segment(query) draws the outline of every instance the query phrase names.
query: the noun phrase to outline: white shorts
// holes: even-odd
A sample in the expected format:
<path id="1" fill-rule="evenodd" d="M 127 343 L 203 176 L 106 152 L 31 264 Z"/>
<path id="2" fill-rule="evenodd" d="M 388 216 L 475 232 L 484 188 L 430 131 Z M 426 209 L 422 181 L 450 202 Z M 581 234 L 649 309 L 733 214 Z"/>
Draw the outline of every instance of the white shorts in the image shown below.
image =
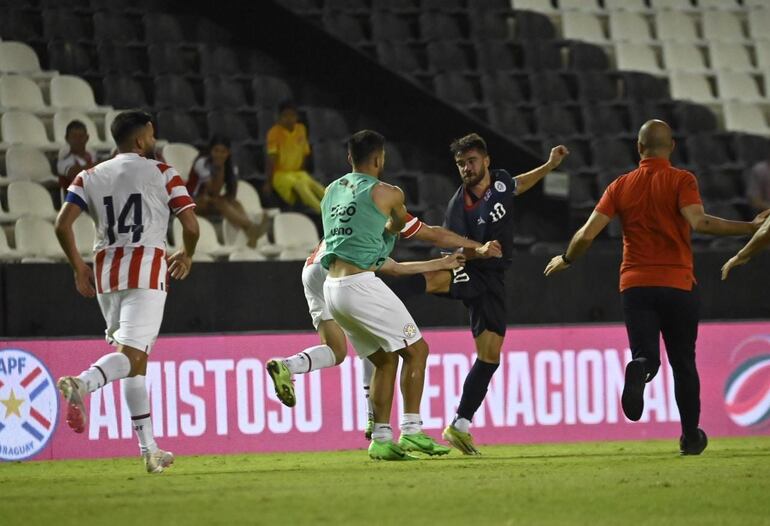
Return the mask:
<path id="1" fill-rule="evenodd" d="M 317 330 L 321 321 L 332 320 L 333 318 L 328 308 L 324 295 L 324 285 L 328 272 L 320 263 L 314 263 L 304 267 L 302 273 L 302 281 L 305 295 L 310 315 L 315 329 Z"/>
<path id="2" fill-rule="evenodd" d="M 372 272 L 364 272 L 355 275 L 341 278 L 326 277 L 324 288 L 324 295 L 328 308 L 334 319 L 344 330 L 360 357 L 364 358 L 381 349 L 387 352 L 395 352 L 415 343 L 422 338 L 420 331 L 403 303 L 389 287 Z"/>
<path id="3" fill-rule="evenodd" d="M 158 336 L 162 321 L 167 292 L 153 289 L 129 289 L 96 295 L 107 326 L 105 332 L 107 342 L 113 345 L 122 345 L 130 347 L 149 353 Z"/>

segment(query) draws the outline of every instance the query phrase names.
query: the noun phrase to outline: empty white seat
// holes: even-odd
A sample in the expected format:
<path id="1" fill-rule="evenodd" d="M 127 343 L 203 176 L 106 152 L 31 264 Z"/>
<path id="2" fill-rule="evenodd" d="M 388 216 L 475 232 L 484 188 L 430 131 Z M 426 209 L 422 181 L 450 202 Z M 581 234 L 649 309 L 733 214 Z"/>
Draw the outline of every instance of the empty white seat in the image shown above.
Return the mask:
<path id="1" fill-rule="evenodd" d="M 640 11 L 647 11 L 648 8 L 644 0 L 604 0 L 604 6 L 606 10 L 617 10 Z"/>
<path id="2" fill-rule="evenodd" d="M 81 213 L 73 224 L 73 231 L 75 238 L 76 245 L 80 254 L 85 257 L 90 259 L 92 255 L 94 246 L 94 241 L 96 236 L 95 223 L 87 213 Z"/>
<path id="3" fill-rule="evenodd" d="M 16 221 L 14 230 L 17 250 L 24 259 L 21 261 L 30 261 L 30 258 L 39 258 L 62 259 L 64 256 L 56 237 L 52 223 L 41 218 L 33 216 L 25 216 Z"/>
<path id="4" fill-rule="evenodd" d="M 711 69 L 722 70 L 751 71 L 755 69 L 754 65 L 752 64 L 748 47 L 743 44 L 735 42 L 713 42 L 709 45 L 710 63 Z"/>
<path id="5" fill-rule="evenodd" d="M 673 72 L 670 76 L 670 88 L 671 94 L 673 99 L 688 100 L 703 103 L 712 103 L 716 100 L 710 84 L 706 76 L 702 74 L 683 72 Z"/>
<path id="6" fill-rule="evenodd" d="M 314 224 L 308 217 L 302 214 L 293 212 L 286 212 L 276 215 L 274 222 L 274 234 L 275 244 L 281 247 L 282 251 L 280 255 L 280 260 L 299 260 L 307 258 L 320 241 Z"/>
<path id="7" fill-rule="evenodd" d="M 617 68 L 621 70 L 640 71 L 658 75 L 662 74 L 662 70 L 659 64 L 655 51 L 651 46 L 639 43 L 624 42 L 620 42 L 615 45 Z"/>
<path id="8" fill-rule="evenodd" d="M 690 0 L 650 0 L 651 6 L 653 9 L 658 10 L 664 9 L 669 10 L 693 10 L 694 8 Z"/>
<path id="9" fill-rule="evenodd" d="M 45 184 L 54 182 L 55 178 L 49 162 L 44 153 L 33 147 L 19 144 L 10 146 L 6 153 L 6 165 L 7 179 L 6 184 L 16 181 L 30 181 Z"/>
<path id="10" fill-rule="evenodd" d="M 698 7 L 701 9 L 709 9 L 732 10 L 737 10 L 741 7 L 736 0 L 697 0 Z"/>
<path id="11" fill-rule="evenodd" d="M 719 98 L 726 100 L 736 100 L 750 102 L 762 101 L 763 97 L 759 89 L 759 85 L 753 75 L 744 72 L 728 71 L 719 71 L 717 74 L 717 83 Z"/>
<path id="12" fill-rule="evenodd" d="M 92 88 L 86 81 L 79 77 L 68 75 L 60 75 L 52 78 L 50 85 L 51 106 L 58 108 L 87 109 L 87 110 L 96 109 L 97 106 Z"/>
<path id="13" fill-rule="evenodd" d="M 718 11 L 704 11 L 702 15 L 702 20 L 703 36 L 706 40 L 741 41 L 745 40 L 745 36 L 740 21 L 736 15 L 730 12 Z"/>
<path id="14" fill-rule="evenodd" d="M 200 253 L 214 257 L 223 256 L 227 255 L 233 251 L 233 247 L 221 244 L 218 239 L 215 228 L 208 219 L 198 216 L 198 220 L 200 235 L 196 250 L 196 255 L 199 251 Z M 174 246 L 177 248 L 182 248 L 183 230 L 180 221 L 175 219 L 173 223 Z"/>
<path id="15" fill-rule="evenodd" d="M 743 0 L 744 7 L 753 9 L 758 8 L 763 9 L 770 8 L 770 5 L 767 0 Z"/>
<path id="16" fill-rule="evenodd" d="M 735 101 L 729 101 L 724 104 L 725 127 L 728 131 L 737 131 L 762 135 L 766 136 L 770 135 L 770 127 L 764 114 L 759 106 L 755 104 Z"/>
<path id="17" fill-rule="evenodd" d="M 37 147 L 45 149 L 54 149 L 55 145 L 49 140 L 43 122 L 36 116 L 30 113 L 13 111 L 4 113 L 0 121 L 0 129 L 2 133 L 3 142 L 9 144 L 23 144 Z"/>
<path id="18" fill-rule="evenodd" d="M 558 5 L 560 10 L 577 10 L 582 11 L 595 12 L 600 10 L 600 6 L 596 0 L 558 0 Z M 517 6 L 519 2 L 515 2 Z"/>
<path id="19" fill-rule="evenodd" d="M 174 167 L 183 179 L 186 183 L 195 160 L 199 154 L 198 149 L 191 145 L 184 143 L 167 143 L 162 150 L 162 154 L 165 161 L 168 165 Z"/>
<path id="20" fill-rule="evenodd" d="M 4 228 L 0 228 L 0 261 L 6 261 L 20 259 L 21 255 L 17 250 L 10 248 Z"/>
<path id="21" fill-rule="evenodd" d="M 11 41 L 0 42 L 0 73 L 40 73 L 41 69 L 38 57 L 33 48 L 21 42 Z"/>
<path id="22" fill-rule="evenodd" d="M 655 22 L 657 39 L 662 40 L 687 41 L 696 41 L 700 40 L 697 31 L 696 22 L 694 17 L 684 12 L 676 11 L 657 11 L 655 14 Z"/>
<path id="23" fill-rule="evenodd" d="M 592 14 L 578 11 L 566 11 L 562 13 L 562 29 L 563 37 L 567 39 L 580 40 L 597 43 L 605 43 L 607 39 L 601 23 L 598 17 Z"/>
<path id="24" fill-rule="evenodd" d="M 28 181 L 14 181 L 8 185 L 7 202 L 8 200 L 8 213 L 0 212 L 0 220 L 9 221 L 13 221 L 25 215 L 30 215 L 52 220 L 56 217 L 56 213 L 51 196 L 47 190 L 40 184 Z"/>
<path id="25" fill-rule="evenodd" d="M 638 13 L 623 11 L 611 11 L 609 17 L 610 38 L 614 41 L 624 41 L 645 42 L 650 41 L 652 37 L 649 24 L 644 16 Z"/>
<path id="26" fill-rule="evenodd" d="M 556 10 L 551 0 L 511 0 L 511 7 L 520 10 L 529 10 L 549 14 L 554 13 Z"/>
<path id="27" fill-rule="evenodd" d="M 0 77 L 0 106 L 6 109 L 15 109 L 27 111 L 39 111 L 47 109 L 41 90 L 38 84 L 25 76 L 15 75 Z"/>
<path id="28" fill-rule="evenodd" d="M 65 143 L 66 129 L 70 122 L 77 120 L 83 123 L 86 127 L 87 132 L 89 136 L 88 147 L 99 150 L 109 149 L 111 145 L 101 139 L 96 124 L 87 114 L 80 111 L 66 109 L 57 111 L 54 115 L 53 121 L 54 141 L 61 144 Z"/>
<path id="29" fill-rule="evenodd" d="M 702 72 L 708 69 L 706 63 L 704 54 L 699 47 L 692 43 L 676 42 L 669 41 L 664 43 L 663 48 L 663 53 L 665 68 L 670 71 L 695 71 Z"/>
<path id="30" fill-rule="evenodd" d="M 747 13 L 749 32 L 752 38 L 758 40 L 766 40 L 770 39 L 770 34 L 768 34 L 768 27 L 770 27 L 770 3 L 765 3 L 765 8 L 757 9 L 753 9 Z"/>

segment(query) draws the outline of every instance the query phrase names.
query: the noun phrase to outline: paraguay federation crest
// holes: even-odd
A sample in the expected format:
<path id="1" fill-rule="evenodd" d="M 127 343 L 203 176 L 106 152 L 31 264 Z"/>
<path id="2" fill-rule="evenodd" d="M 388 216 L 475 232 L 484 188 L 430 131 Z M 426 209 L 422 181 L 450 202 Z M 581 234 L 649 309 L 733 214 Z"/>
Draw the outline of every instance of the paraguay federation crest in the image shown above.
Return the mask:
<path id="1" fill-rule="evenodd" d="M 25 351 L 14 349 L 0 349 L 0 460 L 6 461 L 23 460 L 31 457 L 43 450 L 54 433 L 58 419 L 59 407 L 58 394 L 54 380 L 44 363 L 32 354 Z"/>
<path id="2" fill-rule="evenodd" d="M 757 335 L 746 339 L 738 345 L 731 355 L 732 372 L 728 377 L 724 390 L 725 407 L 728 415 L 733 422 L 739 426 L 757 428 L 770 424 L 770 336 Z"/>

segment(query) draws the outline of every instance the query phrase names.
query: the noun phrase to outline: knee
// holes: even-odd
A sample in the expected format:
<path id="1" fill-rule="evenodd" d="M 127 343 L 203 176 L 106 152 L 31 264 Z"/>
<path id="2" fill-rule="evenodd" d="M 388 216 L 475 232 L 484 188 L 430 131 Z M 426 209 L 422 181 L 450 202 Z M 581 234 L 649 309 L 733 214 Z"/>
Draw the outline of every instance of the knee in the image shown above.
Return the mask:
<path id="1" fill-rule="evenodd" d="M 408 361 L 415 365 L 425 365 L 429 354 L 429 348 L 426 342 L 422 339 L 417 342 L 408 348 L 407 353 L 407 357 Z"/>
<path id="2" fill-rule="evenodd" d="M 129 360 L 130 366 L 129 377 L 133 377 L 139 375 L 146 375 L 147 361 L 147 354 L 141 351 L 134 349 L 125 348 L 121 351 Z"/>

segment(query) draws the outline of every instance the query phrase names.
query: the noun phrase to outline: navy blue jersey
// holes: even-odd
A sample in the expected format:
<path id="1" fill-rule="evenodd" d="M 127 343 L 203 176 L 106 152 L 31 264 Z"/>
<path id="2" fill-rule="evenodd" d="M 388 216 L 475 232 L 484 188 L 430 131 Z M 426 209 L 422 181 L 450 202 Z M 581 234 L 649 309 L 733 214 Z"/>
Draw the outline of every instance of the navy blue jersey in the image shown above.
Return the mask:
<path id="1" fill-rule="evenodd" d="M 507 268 L 512 263 L 513 243 L 513 205 L 516 187 L 516 181 L 505 169 L 490 170 L 491 184 L 482 197 L 478 200 L 463 187 L 462 185 L 450 200 L 446 212 L 444 226 L 458 234 L 481 243 L 498 240 L 502 247 L 502 258 L 494 258 L 483 260 L 473 260 L 468 263 L 480 268 L 497 269 Z"/>

